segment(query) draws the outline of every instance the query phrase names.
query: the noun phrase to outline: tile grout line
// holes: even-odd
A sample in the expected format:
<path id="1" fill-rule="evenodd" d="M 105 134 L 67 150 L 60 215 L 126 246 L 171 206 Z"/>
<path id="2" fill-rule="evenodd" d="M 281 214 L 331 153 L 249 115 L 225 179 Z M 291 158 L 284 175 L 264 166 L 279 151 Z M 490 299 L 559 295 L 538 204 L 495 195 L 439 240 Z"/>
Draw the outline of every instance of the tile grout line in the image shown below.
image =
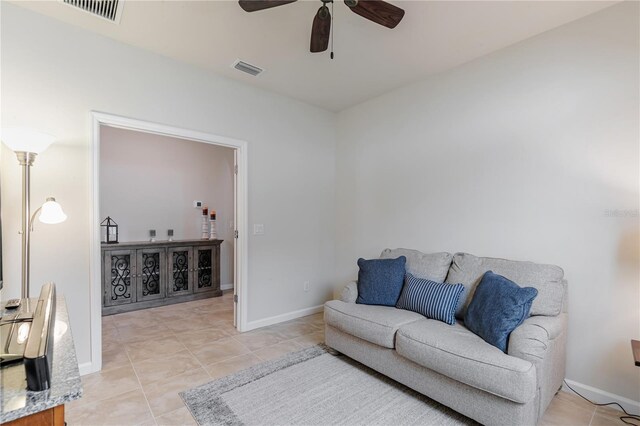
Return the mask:
<path id="1" fill-rule="evenodd" d="M 204 368 L 204 367 L 200 361 L 191 351 L 185 344 L 180 341 L 175 331 L 169 329 L 175 338 L 183 345 L 186 350 L 198 363 L 204 371 L 207 376 L 211 379 L 211 377 L 206 368 Z M 153 417 L 155 423 L 158 425 L 157 418 L 169 413 L 176 411 L 184 407 L 180 407 L 180 408 L 171 411 L 167 413 L 164 413 L 156 417 L 151 409 L 151 413 Z M 170 377 L 175 377 L 179 375 L 180 374 L 173 376 Z M 182 374 L 186 373 L 187 372 L 183 372 Z M 143 389 L 143 394 L 144 392 L 144 387 Z M 146 392 L 145 394 L 145 399 L 146 397 Z M 181 402 L 184 404 L 184 401 Z M 186 405 L 183 406 L 186 407 Z"/>
<path id="2" fill-rule="evenodd" d="M 194 353 L 190 348 L 179 339 L 178 331 L 166 327 L 167 337 L 173 337 L 184 347 L 176 353 L 185 351 L 194 358 L 201 368 L 205 370 L 205 373 L 210 380 L 214 378 L 209 372 L 207 366 L 227 361 L 248 355 L 254 356 L 258 361 L 264 362 L 269 360 L 256 354 L 257 351 L 287 343 L 291 343 L 295 346 L 300 346 L 296 339 L 321 331 L 321 327 L 318 325 L 316 330 L 293 337 L 282 340 L 275 343 L 252 350 L 244 343 L 236 338 L 239 334 L 227 334 L 226 330 L 220 330 L 226 335 L 220 339 L 229 338 L 242 346 L 249 351 L 245 354 L 236 355 L 226 359 L 210 364 L 205 365 Z M 120 329 L 125 328 L 130 328 L 125 326 L 126 322 L 123 322 L 119 328 L 116 324 L 116 320 L 112 319 L 108 327 L 113 328 L 116 334 L 116 341 L 120 343 L 123 347 L 124 352 L 134 373 L 137 382 L 142 392 L 155 424 L 158 425 L 157 418 L 154 414 L 139 375 L 130 354 L 127 349 L 129 345 L 136 342 L 126 342 L 121 340 Z M 203 315 L 215 314 L 219 311 L 225 311 L 226 305 L 221 304 L 218 306 L 206 306 L 213 312 L 204 312 Z M 215 328 L 218 324 L 227 324 L 229 321 L 220 319 L 212 322 L 209 327 Z M 190 311 L 182 306 L 181 309 L 176 310 L 175 314 L 179 316 Z M 276 331 L 271 329 L 279 324 L 271 326 L 263 327 L 263 331 Z M 157 338 L 151 337 L 149 339 L 141 340 L 139 342 L 155 340 Z M 153 318 L 154 316 L 153 307 L 149 312 Z M 313 330 L 317 325 L 309 323 Z M 165 378 L 175 377 L 180 374 L 176 374 Z M 206 330 L 206 327 L 201 330 Z M 138 361 L 145 361 L 144 359 Z M 153 357 L 148 359 L 154 359 Z"/>
<path id="3" fill-rule="evenodd" d="M 587 426 L 591 426 L 591 424 L 592 424 L 595 417 L 597 407 L 596 409 L 594 406 L 594 409 L 592 413 L 591 418 L 589 422 L 589 425 Z"/>
<path id="4" fill-rule="evenodd" d="M 140 378 L 133 361 L 127 349 L 129 344 L 137 342 L 123 341 L 120 332 L 122 328 L 127 328 L 123 326 L 118 327 L 115 319 L 112 319 L 108 327 L 114 329 L 116 336 L 116 341 L 121 345 L 125 355 L 134 374 L 139 387 L 142 393 L 154 423 L 157 425 L 156 417 L 154 414 Z M 203 368 L 208 377 L 211 378 L 207 370 L 197 357 L 189 350 L 189 348 L 178 339 L 177 332 L 167 327 L 168 335 L 174 337 L 183 347 Z M 148 338 L 150 339 L 140 340 L 140 342 L 153 340 L 156 338 Z M 152 309 L 148 312 L 154 317 Z M 176 353 L 182 352 L 180 350 Z M 140 328 L 146 328 L 145 326 Z M 173 377 L 178 375 L 173 375 Z M 130 390 L 126 392 L 132 391 Z M 125 392 L 121 394 L 127 393 Z"/>
<path id="5" fill-rule="evenodd" d="M 183 345 L 192 357 L 197 361 L 200 366 L 211 379 L 211 376 L 208 371 L 207 369 L 197 356 L 185 345 L 183 343 Z"/>
<path id="6" fill-rule="evenodd" d="M 125 354 L 129 361 L 133 370 L 139 385 L 148 407 L 151 415 L 155 424 L 157 425 L 156 418 L 151 407 L 143 385 L 137 372 L 134 364 L 132 359 L 127 350 L 128 343 L 123 342 Z M 177 339 L 175 331 L 170 329 L 167 329 L 172 337 L 176 338 L 181 345 L 193 356 L 185 345 Z M 173 375 L 165 378 L 173 377 L 178 375 Z M 175 353 L 181 352 L 180 350 Z M 152 340 L 151 338 L 147 340 Z M 148 359 L 153 359 L 152 357 Z M 140 361 L 145 361 L 144 359 Z M 199 362 L 199 360 L 195 359 Z"/>
<path id="7" fill-rule="evenodd" d="M 155 424 L 157 425 L 157 423 L 148 399 L 141 381 L 136 370 L 135 366 L 128 353 L 125 346 L 125 353 L 130 362 L 135 375 L 146 403 L 154 423 Z"/>
<path id="8" fill-rule="evenodd" d="M 178 336 L 176 331 L 169 329 L 175 338 L 183 345 L 186 350 L 198 363 L 209 379 L 213 379 L 208 370 L 205 366 L 200 360 L 191 350 L 188 346 L 181 342 Z M 151 411 L 152 415 L 157 426 L 157 419 L 152 410 Z M 170 412 L 176 411 L 182 408 L 186 407 L 186 405 L 183 405 L 184 406 Z M 163 413 L 160 417 L 163 415 L 169 413 Z M 233 337 L 228 335 L 225 337 Z M 227 332 L 223 331 L 225 334 Z M 143 392 L 144 394 L 144 387 Z M 145 396 L 146 399 L 146 393 Z M 198 330 L 193 330 L 196 331 Z"/>
<path id="9" fill-rule="evenodd" d="M 315 331 L 311 333 L 306 333 L 296 337 L 280 341 L 271 345 L 269 345 L 259 348 L 255 350 L 250 350 L 250 353 L 257 357 L 263 362 L 269 361 L 269 359 L 266 359 L 262 357 L 257 353 L 256 352 L 284 343 L 292 342 L 296 344 L 299 342 L 295 342 L 295 339 L 315 333 Z M 271 326 L 268 326 L 264 328 L 266 329 Z M 303 348 L 299 348 L 297 349 L 301 349 Z"/>
<path id="10" fill-rule="evenodd" d="M 196 361 L 204 371 L 208 378 L 212 380 L 212 378 L 204 364 L 200 361 L 196 355 L 190 350 L 188 346 L 181 341 L 178 336 L 176 331 L 171 329 L 167 329 L 179 343 L 183 346 L 185 351 L 189 353 Z M 165 379 L 178 376 L 187 373 L 186 371 L 181 373 L 167 377 Z M 156 417 L 153 413 L 152 409 L 152 416 L 154 417 L 154 421 L 158 417 L 160 417 L 169 413 L 164 413 Z M 182 350 L 175 353 L 183 352 Z M 177 409 L 171 411 L 175 411 L 183 407 Z M 192 330 L 195 331 L 202 331 L 200 330 Z M 229 335 L 224 337 L 230 337 Z M 144 394 L 144 387 L 143 392 Z M 204 330 L 206 329 L 201 329 Z M 146 393 L 145 396 L 146 398 Z"/>

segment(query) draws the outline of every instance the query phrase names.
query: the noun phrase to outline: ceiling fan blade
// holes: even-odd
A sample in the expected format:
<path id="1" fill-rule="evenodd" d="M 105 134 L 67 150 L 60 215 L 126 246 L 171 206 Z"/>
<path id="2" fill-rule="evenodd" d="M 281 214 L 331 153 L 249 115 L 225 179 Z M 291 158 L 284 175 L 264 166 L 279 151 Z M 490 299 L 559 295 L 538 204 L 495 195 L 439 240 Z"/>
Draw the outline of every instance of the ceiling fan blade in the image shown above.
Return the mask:
<path id="1" fill-rule="evenodd" d="M 405 13 L 403 9 L 381 0 L 345 0 L 345 4 L 355 13 L 369 20 L 389 28 L 395 28 L 402 19 Z"/>
<path id="2" fill-rule="evenodd" d="M 331 16 L 328 7 L 323 5 L 318 11 L 313 21 L 312 27 L 310 47 L 310 51 L 314 53 L 326 51 L 327 50 L 330 36 L 331 26 Z"/>
<path id="3" fill-rule="evenodd" d="M 262 10 L 279 6 L 295 2 L 296 0 L 239 0 L 239 4 L 241 8 L 247 12 L 252 12 Z"/>

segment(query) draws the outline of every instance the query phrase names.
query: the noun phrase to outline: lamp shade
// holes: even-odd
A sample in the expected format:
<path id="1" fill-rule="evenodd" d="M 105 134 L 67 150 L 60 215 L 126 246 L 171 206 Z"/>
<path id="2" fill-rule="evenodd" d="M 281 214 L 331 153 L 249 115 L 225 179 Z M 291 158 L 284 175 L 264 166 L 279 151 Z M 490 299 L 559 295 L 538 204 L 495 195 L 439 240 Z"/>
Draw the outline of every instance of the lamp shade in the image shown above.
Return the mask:
<path id="1" fill-rule="evenodd" d="M 42 152 L 56 140 L 53 136 L 30 129 L 26 128 L 8 128 L 0 130 L 0 140 L 15 152 L 29 152 L 37 154 Z"/>
<path id="2" fill-rule="evenodd" d="M 41 208 L 41 212 L 39 218 L 40 222 L 47 224 L 57 224 L 63 222 L 67 219 L 67 215 L 63 211 L 61 205 L 55 201 L 55 198 L 50 197 L 46 199 L 46 201 Z"/>

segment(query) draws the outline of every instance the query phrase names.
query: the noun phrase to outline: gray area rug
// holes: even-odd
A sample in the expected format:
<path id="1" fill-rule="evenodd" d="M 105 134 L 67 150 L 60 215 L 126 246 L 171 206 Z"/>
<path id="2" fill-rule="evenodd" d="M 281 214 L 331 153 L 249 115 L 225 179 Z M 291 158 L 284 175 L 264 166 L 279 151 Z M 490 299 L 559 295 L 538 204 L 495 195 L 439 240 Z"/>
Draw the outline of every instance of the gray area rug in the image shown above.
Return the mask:
<path id="1" fill-rule="evenodd" d="M 321 345 L 290 354 L 282 358 L 264 363 L 186 391 L 179 393 L 199 425 L 447 425 L 468 425 L 476 423 L 470 419 L 390 379 L 347 357 L 329 353 L 326 347 Z"/>

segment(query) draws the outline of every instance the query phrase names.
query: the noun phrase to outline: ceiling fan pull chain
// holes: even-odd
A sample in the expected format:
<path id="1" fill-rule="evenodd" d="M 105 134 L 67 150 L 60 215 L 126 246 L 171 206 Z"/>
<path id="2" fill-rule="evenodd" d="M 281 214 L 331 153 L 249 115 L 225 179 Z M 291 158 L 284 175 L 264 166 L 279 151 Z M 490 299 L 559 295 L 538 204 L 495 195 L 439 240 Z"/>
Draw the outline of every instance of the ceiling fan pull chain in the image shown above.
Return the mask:
<path id="1" fill-rule="evenodd" d="M 330 57 L 333 61 L 334 57 L 333 44 L 334 34 L 335 28 L 333 24 L 334 16 L 334 4 L 332 1 L 331 3 L 331 48 Z"/>

